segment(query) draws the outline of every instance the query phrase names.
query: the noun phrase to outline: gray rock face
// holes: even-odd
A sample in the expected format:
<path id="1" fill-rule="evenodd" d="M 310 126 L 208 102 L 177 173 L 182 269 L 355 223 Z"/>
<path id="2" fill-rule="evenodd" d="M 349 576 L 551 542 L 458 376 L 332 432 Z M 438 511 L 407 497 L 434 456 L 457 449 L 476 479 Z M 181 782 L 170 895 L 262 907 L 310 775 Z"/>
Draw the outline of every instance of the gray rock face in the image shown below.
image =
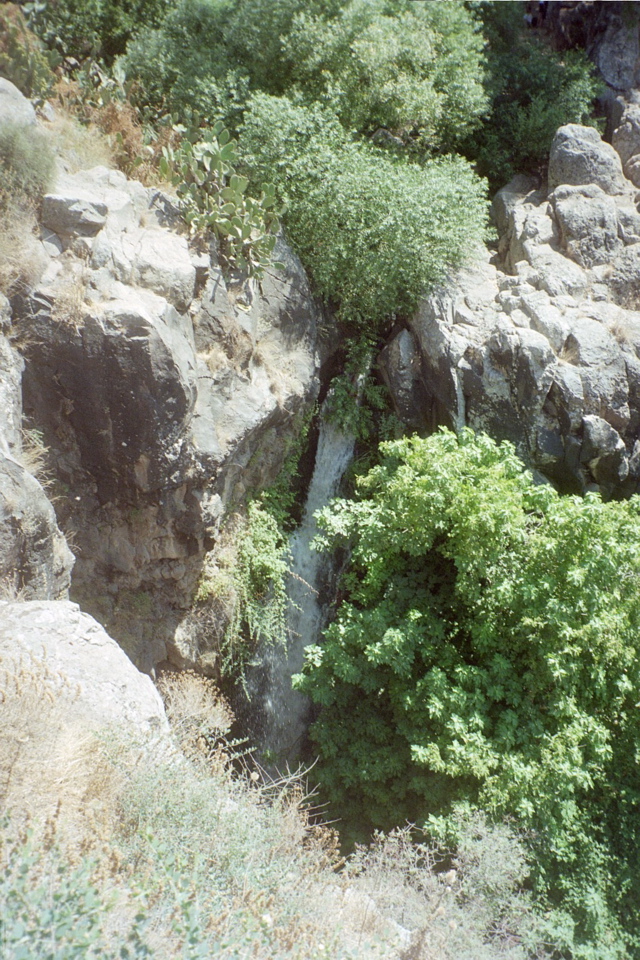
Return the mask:
<path id="1" fill-rule="evenodd" d="M 285 270 L 268 272 L 260 283 L 240 277 L 225 280 L 215 249 L 189 246 L 172 199 L 104 167 L 71 175 L 63 173 L 42 207 L 48 241 L 49 265 L 36 289 L 16 303 L 16 324 L 29 332 L 24 383 L 27 412 L 46 434 L 59 486 L 71 492 L 57 500 L 60 516 L 75 528 L 79 559 L 74 574 L 73 597 L 103 622 L 145 671 L 177 649 L 173 636 L 190 608 L 206 553 L 214 546 L 224 511 L 276 478 L 300 413 L 316 398 L 319 361 L 317 338 L 319 315 L 301 265 L 281 240 L 276 253 Z"/>
<path id="2" fill-rule="evenodd" d="M 0 403 L 4 412 L 0 429 L 0 588 L 5 595 L 18 595 L 27 599 L 56 599 L 67 595 L 73 557 L 57 524 L 54 511 L 39 482 L 31 475 L 23 464 L 22 413 L 21 382 L 23 361 L 4 336 L 0 333 Z"/>
<path id="3" fill-rule="evenodd" d="M 622 162 L 625 175 L 636 187 L 640 187 L 640 105 L 637 101 L 637 93 L 630 102 L 619 96 L 616 103 L 620 113 L 620 121 L 614 130 L 612 136 L 612 145 L 618 153 Z"/>
<path id="4" fill-rule="evenodd" d="M 21 126 L 30 126 L 36 124 L 36 114 L 32 105 L 12 82 L 0 76 L 0 125 L 7 123 L 15 124 Z"/>
<path id="5" fill-rule="evenodd" d="M 618 236 L 618 211 L 613 198 L 609 196 L 597 184 L 582 186 L 558 186 L 551 195 L 555 216 L 560 228 L 561 244 L 568 255 L 583 267 L 589 267 L 610 262 L 621 249 L 622 243 Z"/>
<path id="6" fill-rule="evenodd" d="M 550 189 L 562 185 L 597 185 L 607 194 L 615 195 L 624 193 L 627 188 L 619 156 L 610 144 L 604 143 L 596 129 L 575 124 L 569 124 L 558 129 L 552 143 L 549 160 L 548 180 Z"/>
<path id="7" fill-rule="evenodd" d="M 526 462 L 566 490 L 600 489 L 605 495 L 635 493 L 640 475 L 640 265 L 639 224 L 633 187 L 622 175 L 619 161 L 594 131 L 572 126 L 559 130 L 552 153 L 550 194 L 522 176 L 514 179 L 494 200 L 493 215 L 500 234 L 497 257 L 491 262 L 487 252 L 479 251 L 475 264 L 459 272 L 451 282 L 425 300 L 406 330 L 397 333 L 382 353 L 383 374 L 394 399 L 397 413 L 409 425 L 427 431 L 442 423 L 458 429 L 463 424 L 513 442 Z"/>

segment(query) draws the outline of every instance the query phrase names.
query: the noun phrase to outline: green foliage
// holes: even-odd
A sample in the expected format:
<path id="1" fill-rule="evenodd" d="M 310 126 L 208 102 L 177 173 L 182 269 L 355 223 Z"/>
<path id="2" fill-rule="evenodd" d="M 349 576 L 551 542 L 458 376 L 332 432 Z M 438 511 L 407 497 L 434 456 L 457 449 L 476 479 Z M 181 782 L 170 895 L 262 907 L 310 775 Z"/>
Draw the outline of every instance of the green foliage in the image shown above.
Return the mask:
<path id="1" fill-rule="evenodd" d="M 347 129 L 369 134 L 382 127 L 422 150 L 450 150 L 477 125 L 487 105 L 483 84 L 482 38 L 471 16 L 462 3 L 438 2 L 421 3 L 383 0 L 350 0 L 335 18 L 328 19 L 308 11 L 297 15 L 285 45 L 291 64 L 292 76 L 308 98 L 331 106 Z"/>
<path id="2" fill-rule="evenodd" d="M 20 124 L 6 123 L 0 126 L 0 206 L 10 200 L 14 203 L 18 200 L 31 204 L 37 203 L 41 199 L 52 179 L 55 168 L 55 160 L 46 138 L 36 127 L 26 127 Z"/>
<path id="3" fill-rule="evenodd" d="M 228 125 L 236 121 L 248 97 L 250 83 L 247 71 L 231 59 L 224 42 L 224 33 L 229 14 L 229 6 L 226 0 L 183 0 L 169 13 L 159 29 L 140 30 L 128 46 L 126 55 L 119 61 L 128 78 L 137 81 L 139 92 L 139 105 L 156 116 L 169 112 L 180 117 L 181 122 L 198 120 L 212 123 L 223 118 Z"/>
<path id="4" fill-rule="evenodd" d="M 287 645 L 287 605 L 286 578 L 289 572 L 288 546 L 273 516 L 256 501 L 248 505 L 246 521 L 238 521 L 231 535 L 231 548 L 205 567 L 196 596 L 198 602 L 214 601 L 221 606 L 221 614 L 228 621 L 221 644 L 219 668 L 222 674 L 236 678 L 244 676 L 244 669 L 259 643 Z"/>
<path id="5" fill-rule="evenodd" d="M 451 156 L 420 166 L 399 161 L 349 137 L 336 119 L 317 107 L 305 108 L 286 99 L 255 95 L 246 114 L 241 141 L 247 166 L 256 180 L 272 179 L 287 204 L 286 233 L 313 277 L 317 290 L 326 300 L 339 302 L 341 318 L 374 334 L 392 314 L 412 313 L 425 289 L 444 276 L 447 268 L 460 262 L 472 245 L 484 237 L 485 203 L 484 186 L 463 160 Z"/>
<path id="6" fill-rule="evenodd" d="M 312 406 L 296 415 L 290 432 L 283 464 L 274 483 L 260 494 L 260 501 L 266 510 L 275 520 L 280 530 L 288 533 L 296 527 L 295 511 L 300 495 L 300 477 L 299 473 L 301 460 L 307 448 L 310 428 L 313 419 L 317 412 L 316 405 Z"/>
<path id="7" fill-rule="evenodd" d="M 523 24 L 523 4 L 518 2 L 492 2 L 478 4 L 478 13 L 483 17 L 488 41 L 488 91 L 491 102 L 489 117 L 483 125 L 468 141 L 464 148 L 465 154 L 476 159 L 481 173 L 489 178 L 493 187 L 497 188 L 505 184 L 515 173 L 538 170 L 547 160 L 551 141 L 558 127 L 567 123 L 591 123 L 593 102 L 601 86 L 595 75 L 593 66 L 582 51 L 577 50 L 558 53 L 542 40 L 528 33 Z"/>
<path id="8" fill-rule="evenodd" d="M 308 648 L 305 670 L 297 685 L 323 707 L 313 732 L 324 759 L 323 783 L 355 814 L 386 826 L 405 817 L 431 817 L 434 828 L 444 829 L 455 803 L 513 818 L 527 830 L 535 861 L 532 878 L 537 895 L 549 904 L 551 921 L 574 958 L 619 958 L 640 953 L 640 932 L 635 902 L 640 864 L 640 780 L 637 747 L 640 737 L 639 578 L 640 499 L 605 504 L 595 495 L 562 498 L 549 486 L 536 486 L 510 447 L 464 431 L 459 438 L 446 431 L 427 439 L 411 438 L 383 446 L 383 461 L 358 482 L 360 497 L 354 502 L 337 501 L 321 514 L 325 545 L 348 544 L 352 551 L 345 599 L 322 647 Z"/>
<path id="9" fill-rule="evenodd" d="M 115 908 L 115 897 L 97 886 L 92 875 L 97 863 L 86 859 L 80 867 L 71 867 L 56 848 L 44 851 L 32 840 L 4 840 L 0 838 L 0 943 L 3 960 L 82 960 L 150 957 L 151 953 L 139 936 L 144 917 L 139 913 L 127 930 L 120 930 L 120 944 L 111 944 L 107 927 L 109 915 Z"/>
<path id="10" fill-rule="evenodd" d="M 8 7 L 0 11 L 0 75 L 14 83 L 26 97 L 33 98 L 46 96 L 53 83 L 54 78 L 51 65 L 41 49 L 38 40 L 27 28 L 23 15 L 18 8 Z"/>
<path id="11" fill-rule="evenodd" d="M 185 138 L 178 148 L 164 147 L 159 171 L 176 186 L 185 220 L 193 232 L 211 231 L 220 239 L 224 256 L 233 266 L 251 276 L 261 277 L 270 263 L 280 225 L 276 208 L 275 187 L 264 183 L 259 201 L 245 194 L 250 181 L 234 172 L 237 161 L 236 143 L 222 123 L 218 121 L 197 143 Z"/>
<path id="12" fill-rule="evenodd" d="M 150 27 L 158 25 L 175 0 L 32 0 L 24 4 L 24 10 L 29 19 L 29 25 L 44 41 L 52 49 L 67 57 L 73 57 L 81 60 L 91 55 L 104 57 L 108 60 L 123 52 L 132 33 L 144 25 Z"/>

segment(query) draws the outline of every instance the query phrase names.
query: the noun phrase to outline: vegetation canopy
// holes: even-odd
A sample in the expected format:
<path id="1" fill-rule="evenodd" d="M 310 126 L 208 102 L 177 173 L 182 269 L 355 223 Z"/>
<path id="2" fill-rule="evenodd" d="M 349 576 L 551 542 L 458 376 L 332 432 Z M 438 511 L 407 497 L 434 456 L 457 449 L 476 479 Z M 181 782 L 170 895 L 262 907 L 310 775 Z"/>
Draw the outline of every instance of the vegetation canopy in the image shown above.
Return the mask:
<path id="1" fill-rule="evenodd" d="M 451 811 L 461 806 L 513 818 L 528 831 L 535 889 L 552 911 L 553 925 L 575 957 L 626 957 L 625 946 L 640 945 L 634 894 L 640 863 L 640 774 L 637 745 L 640 741 L 639 580 L 640 500 L 605 503 L 596 495 L 561 497 L 549 486 L 536 486 L 510 446 L 466 431 L 459 437 L 444 431 L 428 439 L 410 438 L 383 445 L 383 461 L 359 481 L 356 501 L 336 501 L 321 513 L 322 546 L 350 545 L 351 563 L 344 581 L 345 598 L 322 646 L 308 647 L 305 669 L 296 684 L 323 708 L 312 732 L 324 759 L 323 783 L 353 816 L 386 827 L 403 818 L 431 818 L 433 827 L 446 833 Z"/>

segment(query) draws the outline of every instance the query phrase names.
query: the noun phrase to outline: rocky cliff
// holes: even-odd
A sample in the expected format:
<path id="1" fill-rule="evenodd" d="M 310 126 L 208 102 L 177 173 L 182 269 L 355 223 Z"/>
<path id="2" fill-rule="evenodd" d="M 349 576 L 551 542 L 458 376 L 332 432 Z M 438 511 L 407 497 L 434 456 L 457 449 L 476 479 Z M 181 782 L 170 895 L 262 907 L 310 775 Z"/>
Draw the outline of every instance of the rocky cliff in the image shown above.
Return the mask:
<path id="1" fill-rule="evenodd" d="M 104 167 L 70 174 L 61 162 L 56 184 L 43 200 L 41 216 L 44 269 L 37 285 L 12 299 L 11 331 L 22 344 L 24 411 L 44 436 L 61 524 L 72 533 L 76 561 L 71 595 L 107 625 L 140 668 L 148 670 L 169 656 L 183 665 L 193 659 L 191 631 L 176 629 L 191 605 L 205 556 L 214 547 L 223 511 L 275 479 L 302 412 L 313 403 L 318 389 L 320 315 L 300 263 L 281 239 L 276 252 L 285 269 L 269 271 L 261 281 L 223 276 L 215 247 L 190 245 L 172 198 Z M 15 392 L 13 437 L 19 437 L 19 358 L 15 359 L 4 388 Z M 9 567 L 19 567 L 16 545 Z"/>
<path id="2" fill-rule="evenodd" d="M 432 429 L 439 424 L 485 430 L 494 437 L 512 440 L 527 463 L 565 490 L 599 489 L 606 496 L 636 493 L 640 475 L 640 218 L 636 185 L 629 179 L 640 156 L 636 105 L 629 104 L 614 137 L 614 147 L 602 141 L 595 129 L 570 125 L 559 129 L 551 149 L 548 183 L 542 185 L 518 176 L 496 195 L 492 213 L 499 236 L 498 253 L 479 252 L 474 263 L 424 301 L 418 313 L 404 329 L 398 331 L 383 352 L 380 363 L 400 417 L 416 429 Z"/>

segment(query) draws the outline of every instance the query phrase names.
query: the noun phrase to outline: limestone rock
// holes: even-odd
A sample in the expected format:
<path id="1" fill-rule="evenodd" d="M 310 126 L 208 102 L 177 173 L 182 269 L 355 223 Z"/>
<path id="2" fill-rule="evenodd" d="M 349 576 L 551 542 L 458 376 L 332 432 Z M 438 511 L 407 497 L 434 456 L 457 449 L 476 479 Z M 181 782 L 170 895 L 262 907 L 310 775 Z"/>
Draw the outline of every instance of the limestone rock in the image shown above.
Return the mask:
<path id="1" fill-rule="evenodd" d="M 625 91 L 637 86 L 639 77 L 638 72 L 638 64 L 640 60 L 640 43 L 637 26 L 635 30 L 629 28 L 622 18 L 613 16 L 608 22 L 604 33 L 597 46 L 595 53 L 596 63 L 605 82 L 616 90 Z"/>
<path id="2" fill-rule="evenodd" d="M 103 231 L 92 246 L 91 266 L 95 269 L 107 267 L 111 274 L 123 283 L 148 289 L 164 297 L 179 310 L 185 311 L 192 301 L 195 287 L 196 269 L 192 262 L 185 238 L 161 229 L 136 228 L 138 229 Z"/>
<path id="3" fill-rule="evenodd" d="M 421 381 L 421 358 L 414 335 L 408 330 L 403 329 L 394 337 L 381 353 L 379 360 L 380 369 L 385 382 L 393 399 L 396 415 L 412 430 L 421 430 L 428 424 L 429 416 L 428 397 Z"/>
<path id="4" fill-rule="evenodd" d="M 31 126 L 36 124 L 36 114 L 32 105 L 11 81 L 0 76 L 0 124 L 9 123 L 21 126 Z"/>
<path id="5" fill-rule="evenodd" d="M 603 142 L 597 130 L 575 124 L 568 124 L 557 131 L 551 146 L 548 175 L 550 190 L 562 184 L 577 185 L 597 184 L 605 193 L 613 195 L 623 194 L 627 188 L 619 157 L 611 145 Z"/>
<path id="6" fill-rule="evenodd" d="M 612 145 L 619 155 L 626 173 L 626 166 L 630 159 L 640 153 L 640 104 L 622 102 L 623 112 L 620 123 L 613 132 L 612 139 Z"/>
<path id="7" fill-rule="evenodd" d="M 23 360 L 4 335 L 0 334 L 0 409 L 4 412 L 0 424 L 0 453 L 7 455 L 20 449 L 21 441 L 22 400 L 21 391 L 22 372 L 24 364 Z"/>
<path id="8" fill-rule="evenodd" d="M 552 150 L 549 192 L 520 176 L 496 194 L 492 213 L 500 234 L 497 253 L 492 263 L 480 255 L 474 268 L 460 271 L 448 284 L 425 299 L 405 332 L 397 333 L 381 354 L 382 370 L 398 413 L 413 429 L 435 429 L 440 423 L 458 428 L 463 424 L 512 441 L 529 465 L 567 490 L 598 488 L 607 496 L 629 494 L 638 489 L 640 454 L 640 310 L 640 216 L 617 157 L 593 130 L 572 125 L 559 130 Z M 630 134 L 624 142 L 634 150 Z"/>
<path id="9" fill-rule="evenodd" d="M 56 234 L 63 237 L 80 236 L 95 236 L 105 224 L 108 207 L 95 196 L 79 191 L 49 193 L 43 198 L 42 209 L 42 224 Z"/>
<path id="10" fill-rule="evenodd" d="M 30 474 L 21 461 L 23 453 L 21 380 L 23 361 L 4 336 L 0 334 L 0 401 L 4 413 L 0 427 L 0 588 L 5 594 L 22 596 L 29 599 L 54 599 L 66 596 L 73 559 L 65 540 L 57 525 L 55 514 L 39 482 Z"/>

